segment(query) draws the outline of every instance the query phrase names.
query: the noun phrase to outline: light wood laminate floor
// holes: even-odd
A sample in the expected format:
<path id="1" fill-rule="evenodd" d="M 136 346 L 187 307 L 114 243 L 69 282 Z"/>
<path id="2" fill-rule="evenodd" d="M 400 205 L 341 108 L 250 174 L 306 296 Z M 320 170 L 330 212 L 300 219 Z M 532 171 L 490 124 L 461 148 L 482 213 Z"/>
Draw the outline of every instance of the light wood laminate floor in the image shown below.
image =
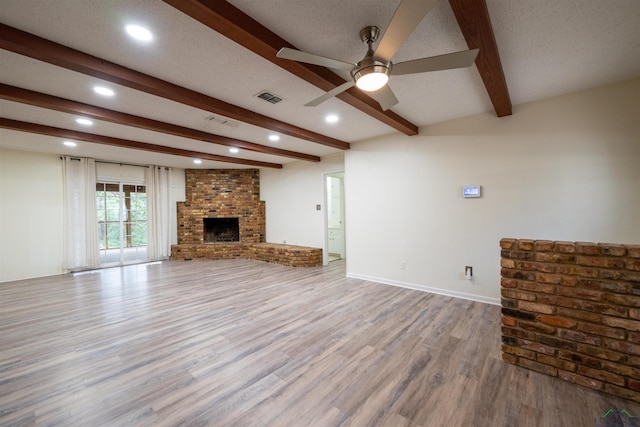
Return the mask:
<path id="1" fill-rule="evenodd" d="M 329 267 L 296 269 L 250 260 L 176 262 L 132 266 L 0 284 L 0 426 L 207 426 L 564 426 L 594 426 L 596 418 L 610 409 L 623 409 L 640 416 L 639 405 L 501 362 L 499 307 L 354 279 L 345 278 L 344 261 L 332 262 Z"/>

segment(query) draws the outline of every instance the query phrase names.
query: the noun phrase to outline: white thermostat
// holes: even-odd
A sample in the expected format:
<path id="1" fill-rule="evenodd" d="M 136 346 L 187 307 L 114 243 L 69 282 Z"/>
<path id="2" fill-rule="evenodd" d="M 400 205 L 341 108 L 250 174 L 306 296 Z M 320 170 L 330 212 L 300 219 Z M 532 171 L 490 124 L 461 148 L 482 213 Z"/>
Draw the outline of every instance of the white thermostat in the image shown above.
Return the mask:
<path id="1" fill-rule="evenodd" d="M 463 197 L 466 198 L 477 198 L 481 197 L 481 186 L 464 186 L 463 189 Z"/>

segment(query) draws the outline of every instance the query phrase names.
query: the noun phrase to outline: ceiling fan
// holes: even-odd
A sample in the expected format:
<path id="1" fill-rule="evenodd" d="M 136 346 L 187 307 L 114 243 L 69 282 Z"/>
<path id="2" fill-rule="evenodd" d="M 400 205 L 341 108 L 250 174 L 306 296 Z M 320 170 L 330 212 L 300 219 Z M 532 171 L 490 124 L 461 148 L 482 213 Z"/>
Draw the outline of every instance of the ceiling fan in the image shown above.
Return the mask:
<path id="1" fill-rule="evenodd" d="M 277 57 L 339 70 L 349 71 L 352 79 L 304 105 L 315 106 L 347 90 L 355 85 L 362 90 L 369 92 L 370 96 L 378 102 L 384 111 L 399 103 L 397 99 L 387 83 L 391 75 L 401 75 L 468 67 L 472 65 L 478 53 L 478 49 L 464 51 L 407 61 L 394 64 L 391 59 L 407 38 L 438 0 L 402 0 L 377 47 L 374 52 L 373 45 L 377 40 L 379 35 L 379 28 L 371 25 L 360 30 L 360 38 L 368 47 L 367 53 L 363 59 L 355 64 L 345 62 L 290 48 L 283 48 L 277 53 Z"/>

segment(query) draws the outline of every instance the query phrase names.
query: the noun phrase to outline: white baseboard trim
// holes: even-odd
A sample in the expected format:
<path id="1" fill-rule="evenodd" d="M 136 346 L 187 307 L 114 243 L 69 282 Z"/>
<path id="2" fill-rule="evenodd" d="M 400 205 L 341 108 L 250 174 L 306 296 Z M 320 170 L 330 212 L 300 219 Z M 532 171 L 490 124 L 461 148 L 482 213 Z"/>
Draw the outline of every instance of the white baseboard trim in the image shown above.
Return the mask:
<path id="1" fill-rule="evenodd" d="M 501 302 L 500 299 L 482 296 L 432 287 L 410 283 L 392 280 L 370 276 L 355 274 L 347 272 L 346 277 L 375 282 L 377 283 L 394 286 L 421 291 L 468 300 L 500 306 Z"/>

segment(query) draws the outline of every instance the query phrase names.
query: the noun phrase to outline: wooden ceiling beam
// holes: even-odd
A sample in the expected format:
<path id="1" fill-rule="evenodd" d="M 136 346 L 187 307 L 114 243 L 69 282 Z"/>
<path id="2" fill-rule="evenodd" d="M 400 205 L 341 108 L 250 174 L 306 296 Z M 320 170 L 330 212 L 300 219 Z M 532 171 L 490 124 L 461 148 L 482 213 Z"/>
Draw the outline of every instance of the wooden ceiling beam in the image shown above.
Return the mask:
<path id="1" fill-rule="evenodd" d="M 341 77 L 324 67 L 301 63 L 277 58 L 276 54 L 282 47 L 297 48 L 228 2 L 219 0 L 163 0 L 167 3 L 189 16 L 267 60 L 325 91 L 330 90 L 346 82 Z M 418 135 L 418 130 L 417 126 L 390 110 L 383 111 L 378 103 L 358 89 L 353 88 L 336 96 L 353 107 L 399 131 L 407 135 Z"/>
<path id="2" fill-rule="evenodd" d="M 512 106 L 508 89 L 488 11 L 485 0 L 448 0 L 465 39 L 470 49 L 478 48 L 479 52 L 475 61 L 476 65 L 498 117 L 512 115 Z"/>
<path id="3" fill-rule="evenodd" d="M 283 167 L 281 164 L 243 159 L 206 153 L 147 143 L 70 130 L 38 124 L 4 118 L 0 118 L 0 128 L 73 140 L 119 147 L 185 157 L 229 163 L 246 165 L 256 167 L 260 167 L 280 169 Z"/>
<path id="4" fill-rule="evenodd" d="M 96 119 L 171 135 L 231 147 L 235 147 L 250 151 L 314 162 L 322 160 L 317 156 L 271 147 L 213 134 L 184 127 L 111 110 L 41 93 L 0 83 L 0 99 L 12 101 L 71 114 L 77 114 Z"/>
<path id="5" fill-rule="evenodd" d="M 350 148 L 348 143 L 283 122 L 225 102 L 209 96 L 142 73 L 79 51 L 0 23 L 0 48 L 78 72 L 151 94 L 176 102 L 187 105 L 277 132 L 335 148 L 346 150 Z"/>

